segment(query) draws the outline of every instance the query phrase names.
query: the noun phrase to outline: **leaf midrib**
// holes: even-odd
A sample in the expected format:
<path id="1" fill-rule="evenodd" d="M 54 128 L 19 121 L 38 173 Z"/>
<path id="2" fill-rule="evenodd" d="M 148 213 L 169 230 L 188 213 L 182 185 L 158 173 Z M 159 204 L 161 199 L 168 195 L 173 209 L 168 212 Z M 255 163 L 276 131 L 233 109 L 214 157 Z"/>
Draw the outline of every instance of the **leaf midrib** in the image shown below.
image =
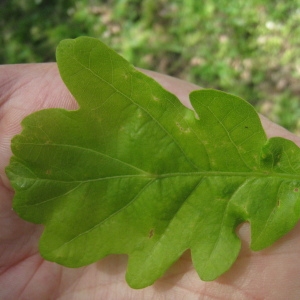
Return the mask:
<path id="1" fill-rule="evenodd" d="M 171 177 L 182 176 L 190 176 L 209 177 L 213 176 L 234 177 L 262 177 L 279 178 L 295 180 L 296 179 L 300 180 L 300 174 L 281 173 L 277 172 L 269 171 L 247 171 L 242 172 L 236 171 L 218 171 L 210 170 L 196 171 L 175 173 L 175 172 L 170 173 L 156 174 L 150 173 L 135 166 L 104 153 L 103 153 L 91 148 L 85 148 L 77 145 L 57 144 L 48 144 L 26 143 L 22 143 L 23 145 L 46 146 L 54 146 L 73 147 L 94 152 L 101 155 L 118 162 L 131 168 L 141 172 L 141 174 L 135 174 L 121 175 L 102 177 L 92 179 L 84 180 L 58 180 L 46 178 L 40 178 L 37 176 L 40 180 L 48 180 L 64 182 L 76 182 L 80 183 L 96 181 L 113 179 L 133 177 L 145 177 L 151 179 L 155 178 L 160 179 Z"/>
<path id="2" fill-rule="evenodd" d="M 27 177 L 27 179 L 33 180 L 46 181 L 60 182 L 67 183 L 85 183 L 116 179 L 135 178 L 147 178 L 150 180 L 157 180 L 174 177 L 227 177 L 238 177 L 261 178 L 278 178 L 288 180 L 300 180 L 300 174 L 287 174 L 275 172 L 263 172 L 265 171 L 257 172 L 250 172 L 218 171 L 199 171 L 195 172 L 185 172 L 157 174 L 132 174 L 128 175 L 126 174 L 122 175 L 110 176 L 96 178 L 83 180 L 65 180 L 50 178 L 42 178 L 36 175 L 36 179 Z M 22 178 L 26 178 L 24 175 Z"/>

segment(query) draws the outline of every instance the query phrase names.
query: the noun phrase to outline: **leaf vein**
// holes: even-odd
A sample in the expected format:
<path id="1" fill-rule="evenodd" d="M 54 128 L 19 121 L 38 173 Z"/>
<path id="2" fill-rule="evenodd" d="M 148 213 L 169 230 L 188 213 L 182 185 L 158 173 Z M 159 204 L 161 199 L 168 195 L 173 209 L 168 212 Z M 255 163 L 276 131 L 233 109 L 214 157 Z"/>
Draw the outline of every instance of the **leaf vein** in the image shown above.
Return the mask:
<path id="1" fill-rule="evenodd" d="M 81 66 L 92 73 L 92 74 L 103 82 L 111 87 L 128 100 L 134 105 L 138 107 L 149 115 L 154 122 L 173 140 L 175 145 L 179 148 L 181 152 L 189 163 L 192 166 L 196 169 L 198 168 L 190 159 L 185 152 L 173 135 L 168 131 L 166 129 L 149 111 L 137 103 L 132 99 L 115 87 L 113 83 L 110 83 L 101 77 L 92 70 L 88 68 L 80 62 L 75 58 L 74 58 Z"/>

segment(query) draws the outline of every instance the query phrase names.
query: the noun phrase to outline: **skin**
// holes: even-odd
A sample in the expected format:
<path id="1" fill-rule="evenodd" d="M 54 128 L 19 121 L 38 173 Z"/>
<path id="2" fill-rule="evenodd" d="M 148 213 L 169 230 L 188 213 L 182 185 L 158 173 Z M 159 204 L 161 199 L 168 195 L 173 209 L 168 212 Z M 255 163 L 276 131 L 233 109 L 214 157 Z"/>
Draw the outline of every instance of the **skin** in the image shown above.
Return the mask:
<path id="1" fill-rule="evenodd" d="M 21 131 L 20 123 L 23 118 L 34 111 L 51 107 L 59 107 L 76 110 L 77 105 L 60 78 L 56 64 L 48 64 L 12 65 L 0 66 L 0 288 L 0 299 L 38 299 L 179 299 L 220 299 L 224 300 L 245 299 L 300 299 L 300 224 L 272 246 L 260 252 L 252 252 L 249 248 L 249 225 L 243 224 L 236 230 L 242 241 L 242 249 L 236 262 L 229 271 L 213 282 L 202 282 L 193 268 L 189 252 L 185 253 L 154 285 L 141 290 L 133 290 L 125 283 L 125 274 L 127 259 L 126 255 L 111 255 L 99 262 L 79 269 L 71 269 L 43 260 L 38 251 L 38 241 L 43 229 L 41 225 L 31 224 L 19 218 L 11 208 L 13 192 L 4 170 L 11 158 L 10 139 Z M 158 81 L 167 89 L 174 93 L 188 106 L 188 93 L 200 87 L 189 83 L 153 72 L 143 71 Z M 300 147 L 300 138 L 262 117 L 262 123 L 269 137 L 280 136 L 292 140 Z"/>

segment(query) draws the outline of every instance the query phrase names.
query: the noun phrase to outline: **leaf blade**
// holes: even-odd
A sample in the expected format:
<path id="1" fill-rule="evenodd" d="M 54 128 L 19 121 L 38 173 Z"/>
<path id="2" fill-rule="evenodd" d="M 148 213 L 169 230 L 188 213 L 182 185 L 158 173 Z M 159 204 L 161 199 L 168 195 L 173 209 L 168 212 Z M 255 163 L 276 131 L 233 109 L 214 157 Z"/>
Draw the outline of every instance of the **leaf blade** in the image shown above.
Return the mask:
<path id="1" fill-rule="evenodd" d="M 268 246 L 292 228 L 299 219 L 300 161 L 300 152 L 298 147 L 290 141 L 278 138 L 267 140 L 258 116 L 252 107 L 242 99 L 219 91 L 203 90 L 191 93 L 190 98 L 196 113 L 184 107 L 176 97 L 164 89 L 152 79 L 137 71 L 123 59 L 98 40 L 85 37 L 61 42 L 57 51 L 58 66 L 63 80 L 80 105 L 78 111 L 68 111 L 61 109 L 51 109 L 37 112 L 24 119 L 22 133 L 12 140 L 13 157 L 6 171 L 16 192 L 14 200 L 14 208 L 22 218 L 32 222 L 45 224 L 45 230 L 40 241 L 40 251 L 45 258 L 72 267 L 77 267 L 94 262 L 112 253 L 124 253 L 130 255 L 126 279 L 132 287 L 141 288 L 151 284 L 165 272 L 187 249 L 191 250 L 193 263 L 202 280 L 213 280 L 230 268 L 239 253 L 240 241 L 235 232 L 236 226 L 242 222 L 250 222 L 252 234 L 252 249 L 258 250 Z"/>

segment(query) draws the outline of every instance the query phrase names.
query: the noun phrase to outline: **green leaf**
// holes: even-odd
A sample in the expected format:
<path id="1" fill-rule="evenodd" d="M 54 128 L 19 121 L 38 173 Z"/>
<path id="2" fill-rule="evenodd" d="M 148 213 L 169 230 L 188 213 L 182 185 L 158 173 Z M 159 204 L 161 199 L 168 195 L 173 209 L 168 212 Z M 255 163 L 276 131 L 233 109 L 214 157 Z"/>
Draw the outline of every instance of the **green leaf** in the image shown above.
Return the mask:
<path id="1" fill-rule="evenodd" d="M 195 112 L 184 107 L 175 96 L 162 88 L 157 82 L 134 69 L 127 61 L 96 39 L 82 37 L 77 39 L 61 41 L 57 51 L 58 66 L 63 80 L 80 105 L 80 110 L 48 109 L 34 113 L 23 120 L 23 132 L 12 140 L 13 157 L 6 171 L 16 192 L 13 204 L 14 210 L 23 218 L 31 222 L 45 224 L 45 229 L 40 241 L 40 252 L 45 259 L 72 267 L 80 267 L 94 262 L 110 254 L 124 253 L 129 255 L 128 269 L 126 276 L 128 284 L 134 288 L 142 288 L 152 284 L 180 257 L 185 250 L 190 249 L 194 266 L 202 280 L 213 280 L 229 269 L 236 259 L 240 250 L 241 243 L 235 232 L 236 226 L 243 222 L 250 222 L 252 235 L 251 248 L 256 251 L 267 247 L 295 226 L 300 216 L 300 150 L 293 142 L 280 138 L 267 139 L 257 114 L 249 104 L 240 98 L 219 91 L 202 90 L 191 93 L 190 98 Z"/>

